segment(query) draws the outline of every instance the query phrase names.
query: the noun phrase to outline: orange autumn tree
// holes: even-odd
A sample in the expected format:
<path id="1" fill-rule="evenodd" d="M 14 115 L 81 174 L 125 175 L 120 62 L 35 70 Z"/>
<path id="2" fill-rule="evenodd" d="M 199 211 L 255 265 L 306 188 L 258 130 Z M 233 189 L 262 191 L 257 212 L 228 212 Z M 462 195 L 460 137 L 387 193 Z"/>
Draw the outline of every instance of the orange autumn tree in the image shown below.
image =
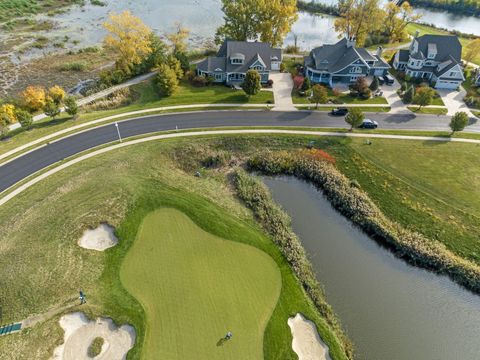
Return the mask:
<path id="1" fill-rule="evenodd" d="M 110 33 L 104 39 L 104 45 L 117 55 L 116 68 L 127 74 L 131 73 L 133 66 L 140 64 L 144 58 L 152 52 L 151 43 L 151 36 L 152 32 L 150 28 L 143 23 L 140 19 L 127 10 L 118 14 L 114 13 L 110 14 L 108 21 L 103 24 L 104 28 Z"/>
<path id="2" fill-rule="evenodd" d="M 48 90 L 48 96 L 58 105 L 62 103 L 65 97 L 65 90 L 61 87 L 57 85 L 55 85 Z"/>
<path id="3" fill-rule="evenodd" d="M 26 107 L 28 108 L 30 112 L 34 112 L 40 110 L 45 106 L 46 102 L 46 95 L 44 87 L 34 86 L 28 86 L 21 94 Z"/>

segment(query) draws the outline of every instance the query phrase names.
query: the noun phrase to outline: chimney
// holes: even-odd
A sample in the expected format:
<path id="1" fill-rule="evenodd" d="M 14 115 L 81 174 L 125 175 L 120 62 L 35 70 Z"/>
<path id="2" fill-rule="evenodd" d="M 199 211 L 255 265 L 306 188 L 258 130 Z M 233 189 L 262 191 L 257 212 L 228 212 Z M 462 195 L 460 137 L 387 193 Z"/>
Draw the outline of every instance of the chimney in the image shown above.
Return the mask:
<path id="1" fill-rule="evenodd" d="M 353 36 L 349 36 L 351 37 L 347 37 L 346 47 L 348 48 L 356 46 L 355 45 L 355 37 Z"/>
<path id="2" fill-rule="evenodd" d="M 377 50 L 376 51 L 376 56 L 379 58 L 381 58 L 383 52 L 383 48 L 382 46 L 378 46 Z"/>

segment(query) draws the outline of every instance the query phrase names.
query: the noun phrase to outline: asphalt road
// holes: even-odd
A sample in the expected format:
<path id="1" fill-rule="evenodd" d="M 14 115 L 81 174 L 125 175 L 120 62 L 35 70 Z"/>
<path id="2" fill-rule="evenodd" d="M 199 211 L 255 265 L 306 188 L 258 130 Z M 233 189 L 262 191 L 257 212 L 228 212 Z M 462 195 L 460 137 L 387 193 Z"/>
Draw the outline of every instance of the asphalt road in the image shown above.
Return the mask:
<path id="1" fill-rule="evenodd" d="M 131 119 L 118 123 L 123 138 L 162 131 L 178 129 L 206 128 L 236 126 L 274 126 L 297 127 L 347 127 L 342 117 L 332 117 L 325 113 L 304 111 L 288 112 L 264 111 L 215 111 L 211 112 L 181 113 L 149 116 Z M 0 166 L 0 193 L 25 178 L 59 161 L 94 147 L 117 140 L 118 136 L 114 123 L 80 133 L 39 148 L 12 161 Z M 425 115 L 418 116 L 412 115 L 374 114 L 367 116 L 378 122 L 381 129 L 426 130 L 436 131 L 448 130 L 449 118 L 445 116 Z M 473 120 L 467 131 L 480 132 L 480 124 Z"/>

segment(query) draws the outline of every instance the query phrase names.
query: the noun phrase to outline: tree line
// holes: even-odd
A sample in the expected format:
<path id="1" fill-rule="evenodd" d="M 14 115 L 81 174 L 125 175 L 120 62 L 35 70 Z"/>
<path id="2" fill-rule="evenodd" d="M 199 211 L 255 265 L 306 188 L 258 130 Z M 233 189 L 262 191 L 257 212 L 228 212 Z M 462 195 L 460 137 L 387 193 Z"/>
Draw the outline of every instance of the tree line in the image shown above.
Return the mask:
<path id="1" fill-rule="evenodd" d="M 421 7 L 434 9 L 439 10 L 444 10 L 452 13 L 469 16 L 480 17 L 480 1 L 476 0 L 410 0 L 413 5 Z"/>

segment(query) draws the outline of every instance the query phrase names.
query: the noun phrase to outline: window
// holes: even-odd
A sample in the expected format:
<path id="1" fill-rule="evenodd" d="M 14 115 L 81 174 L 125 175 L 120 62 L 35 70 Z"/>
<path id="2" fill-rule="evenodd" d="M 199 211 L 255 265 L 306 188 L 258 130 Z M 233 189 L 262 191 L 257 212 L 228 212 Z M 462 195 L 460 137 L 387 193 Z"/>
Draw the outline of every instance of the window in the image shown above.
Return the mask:
<path id="1" fill-rule="evenodd" d="M 360 73 L 362 72 L 361 67 L 357 66 L 355 66 L 351 68 L 349 72 L 352 73 Z"/>
<path id="2" fill-rule="evenodd" d="M 458 76 L 458 72 L 454 71 L 450 72 L 449 75 L 450 77 L 454 77 Z"/>
<path id="3" fill-rule="evenodd" d="M 252 69 L 262 71 L 264 68 L 260 65 L 255 65 L 257 66 L 253 66 Z"/>
<path id="4" fill-rule="evenodd" d="M 231 61 L 232 64 L 243 64 L 243 59 L 239 58 L 232 58 Z"/>
<path id="5" fill-rule="evenodd" d="M 215 74 L 215 80 L 222 80 L 222 74 Z"/>

